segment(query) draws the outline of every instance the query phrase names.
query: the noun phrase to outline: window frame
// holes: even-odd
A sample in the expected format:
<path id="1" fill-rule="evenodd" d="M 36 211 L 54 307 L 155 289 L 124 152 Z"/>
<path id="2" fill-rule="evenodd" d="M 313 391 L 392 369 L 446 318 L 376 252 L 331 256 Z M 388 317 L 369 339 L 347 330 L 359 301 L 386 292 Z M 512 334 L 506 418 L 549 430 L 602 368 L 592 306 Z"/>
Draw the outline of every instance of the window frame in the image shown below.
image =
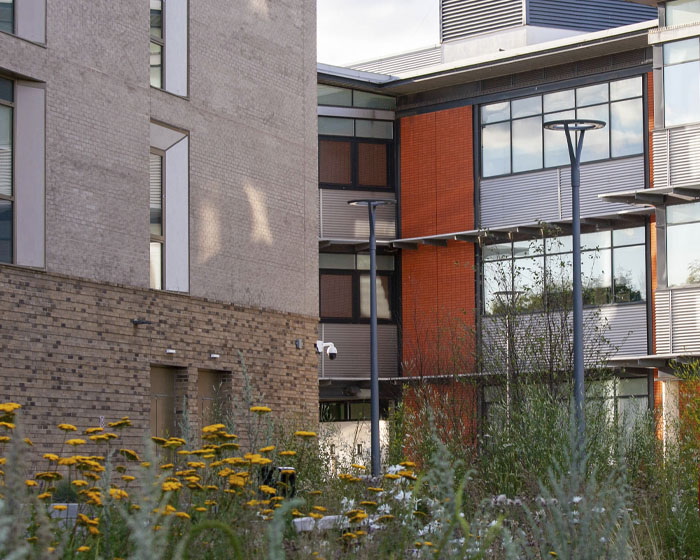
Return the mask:
<path id="1" fill-rule="evenodd" d="M 16 216 L 16 190 L 15 179 L 16 175 L 15 162 L 15 137 L 17 126 L 16 120 L 17 116 L 15 96 L 16 98 L 15 84 L 14 80 L 0 76 L 4 79 L 12 83 L 13 101 L 10 101 L 0 98 L 0 105 L 8 107 L 12 109 L 12 117 L 11 132 L 12 144 L 11 165 L 10 169 L 11 175 L 11 195 L 4 195 L 0 192 L 0 200 L 8 201 L 11 205 L 12 222 L 11 231 L 11 258 L 8 262 L 0 261 L 3 264 L 16 264 L 17 223 Z"/>
<path id="2" fill-rule="evenodd" d="M 604 251 L 610 251 L 609 266 L 610 285 L 607 291 L 608 301 L 604 303 L 584 303 L 584 308 L 593 308 L 611 305 L 626 305 L 645 304 L 647 300 L 647 285 L 646 269 L 648 265 L 646 254 L 646 225 L 599 230 L 595 233 L 604 233 L 608 235 L 609 245 L 583 249 L 581 251 L 582 261 L 586 254 L 597 253 Z M 487 280 L 485 274 L 485 267 L 486 263 L 505 262 L 510 262 L 510 290 L 515 290 L 516 275 L 513 273 L 519 260 L 535 258 L 542 258 L 542 283 L 543 293 L 546 292 L 548 273 L 548 258 L 559 255 L 573 255 L 573 247 L 571 250 L 547 251 L 547 240 L 552 240 L 558 237 L 566 237 L 571 238 L 571 234 L 562 236 L 542 236 L 528 241 L 531 243 L 543 240 L 541 252 L 529 252 L 525 255 L 515 256 L 514 245 L 519 240 L 512 240 L 508 242 L 496 243 L 489 245 L 501 245 L 510 244 L 510 255 L 486 260 L 482 254 L 480 261 L 481 296 L 481 316 L 498 316 L 498 314 L 487 310 Z M 617 284 L 615 276 L 616 250 L 629 248 L 640 247 L 644 248 L 645 257 L 644 264 L 645 271 L 644 280 L 645 285 L 641 291 L 641 299 L 632 301 L 616 301 L 616 288 Z M 614 231 L 637 228 L 643 228 L 645 232 L 645 241 L 641 243 L 626 243 L 614 244 Z M 543 308 L 518 310 L 519 313 L 533 313 L 544 312 Z"/>
<path id="3" fill-rule="evenodd" d="M 149 3 L 149 86 L 158 89 L 166 91 L 165 87 L 166 79 L 165 51 L 166 47 L 166 29 L 165 22 L 166 0 L 161 0 L 161 37 L 156 37 L 150 33 L 150 0 Z M 161 47 L 160 55 L 161 59 L 160 72 L 160 86 L 155 86 L 151 83 L 150 76 L 150 49 L 150 44 L 153 43 Z"/>
<path id="4" fill-rule="evenodd" d="M 161 159 L 161 235 L 150 233 L 150 197 L 149 201 L 149 288 L 161 291 L 165 290 L 166 279 L 165 274 L 166 269 L 165 264 L 166 255 L 165 250 L 166 224 L 165 199 L 166 186 L 165 181 L 165 159 L 166 155 L 165 151 L 154 147 L 150 147 L 149 155 L 158 155 Z M 161 261 L 160 265 L 161 271 L 161 288 L 150 287 L 150 243 L 159 243 L 161 246 Z"/>
<path id="5" fill-rule="evenodd" d="M 392 192 L 395 190 L 394 147 L 394 140 L 349 136 L 318 135 L 318 149 L 320 155 L 321 149 L 321 142 L 331 141 L 338 142 L 346 142 L 350 143 L 350 165 L 351 179 L 350 184 L 326 182 L 322 182 L 320 178 L 321 170 L 321 158 L 319 154 L 318 168 L 319 178 L 319 188 L 327 189 L 342 190 L 365 191 L 372 192 L 381 191 Z M 361 185 L 359 182 L 359 144 L 375 144 L 384 145 L 386 149 L 387 182 L 387 186 L 375 186 Z"/>
<path id="6" fill-rule="evenodd" d="M 606 106 L 608 117 L 605 128 L 608 138 L 607 152 L 609 157 L 587 160 L 581 163 L 589 163 L 637 157 L 645 153 L 644 138 L 644 101 L 645 97 L 644 88 L 645 83 L 643 74 L 635 74 L 629 76 L 610 79 L 598 82 L 581 84 L 573 87 L 511 98 L 480 104 L 477 113 L 479 120 L 479 148 L 480 180 L 487 180 L 566 167 L 570 166 L 569 162 L 557 165 L 546 166 L 546 135 L 544 131 L 540 134 L 541 144 L 540 166 L 522 171 L 513 171 L 514 167 L 513 122 L 540 117 L 544 124 L 552 115 L 572 111 L 577 119 L 580 110 L 587 110 L 599 107 Z M 636 153 L 616 156 L 612 156 L 612 108 L 614 104 L 638 99 L 642 99 L 641 124 L 641 150 Z M 489 126 L 508 123 L 509 135 L 509 172 L 490 175 L 483 175 L 484 165 L 484 129 Z M 598 85 L 607 85 L 607 101 L 578 106 L 578 90 Z M 611 96 L 611 84 L 632 79 L 639 79 L 641 83 L 638 95 L 621 97 L 613 100 Z M 546 111 L 543 98 L 547 95 L 572 91 L 574 100 L 574 106 Z M 512 102 L 536 97 L 540 97 L 540 112 L 514 118 L 512 114 Z M 483 122 L 483 107 L 507 103 L 508 117 L 487 122 Z"/>
<path id="7" fill-rule="evenodd" d="M 4 31 L 0 30 L 0 32 L 1 32 L 17 36 L 17 29 L 16 4 L 16 0 L 12 0 L 12 31 Z"/>

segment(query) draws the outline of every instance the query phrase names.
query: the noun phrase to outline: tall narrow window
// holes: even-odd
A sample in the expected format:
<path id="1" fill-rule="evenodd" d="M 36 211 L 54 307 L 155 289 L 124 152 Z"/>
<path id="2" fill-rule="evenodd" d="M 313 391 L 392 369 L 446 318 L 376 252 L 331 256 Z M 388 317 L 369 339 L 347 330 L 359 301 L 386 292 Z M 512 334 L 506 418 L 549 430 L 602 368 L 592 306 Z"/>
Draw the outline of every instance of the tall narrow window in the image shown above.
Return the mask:
<path id="1" fill-rule="evenodd" d="M 0 0 L 0 31 L 2 31 L 10 33 L 14 33 L 14 0 Z"/>
<path id="2" fill-rule="evenodd" d="M 13 177 L 13 129 L 14 103 L 14 90 L 12 81 L 0 78 L 0 262 L 12 263 L 13 259 L 13 213 L 14 200 Z"/>
<path id="3" fill-rule="evenodd" d="M 164 41 L 163 10 L 163 0 L 150 0 L 150 85 L 157 88 L 162 88 L 164 84 L 163 75 L 163 64 L 165 45 Z"/>
<path id="4" fill-rule="evenodd" d="M 159 153 L 152 151 L 150 155 L 150 174 L 149 187 L 150 195 L 149 199 L 150 213 L 150 287 L 154 289 L 163 289 L 163 256 L 164 234 L 163 211 L 163 155 Z"/>

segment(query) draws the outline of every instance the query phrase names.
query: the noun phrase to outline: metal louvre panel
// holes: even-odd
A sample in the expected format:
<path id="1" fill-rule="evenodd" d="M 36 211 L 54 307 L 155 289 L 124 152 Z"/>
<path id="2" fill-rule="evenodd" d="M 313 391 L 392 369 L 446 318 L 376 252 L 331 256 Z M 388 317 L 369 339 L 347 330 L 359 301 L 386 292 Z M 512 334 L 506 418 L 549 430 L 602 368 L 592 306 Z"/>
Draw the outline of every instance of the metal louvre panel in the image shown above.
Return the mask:
<path id="1" fill-rule="evenodd" d="M 353 65 L 350 68 L 363 71 L 387 74 L 395 74 L 442 63 L 442 48 L 438 46 L 374 60 Z"/>
<path id="2" fill-rule="evenodd" d="M 655 294 L 655 344 L 656 353 L 662 354 L 667 353 L 671 353 L 671 341 L 670 330 L 671 326 L 670 315 L 670 311 L 671 291 L 657 291 Z"/>
<path id="3" fill-rule="evenodd" d="M 636 5 L 624 0 L 528 0 L 527 23 L 531 25 L 590 31 L 602 30 L 653 19 L 657 18 L 657 9 L 646 6 Z"/>
<path id="4" fill-rule="evenodd" d="M 441 41 L 446 41 L 511 27 L 523 25 L 523 0 L 441 0 Z"/>
<path id="5" fill-rule="evenodd" d="M 349 200 L 374 198 L 379 199 L 394 199 L 396 195 L 392 191 L 376 192 L 324 189 L 319 189 L 320 225 L 320 237 L 330 239 L 350 239 L 367 240 L 369 236 L 369 222 L 367 207 L 356 207 L 347 205 Z M 377 239 L 392 239 L 396 238 L 395 205 L 387 205 L 376 208 L 376 233 Z"/>
<path id="6" fill-rule="evenodd" d="M 598 194 L 605 193 L 619 192 L 645 188 L 644 156 L 584 164 L 581 167 L 581 184 L 580 188 L 581 216 L 585 217 L 611 213 L 630 209 L 629 205 L 619 203 L 613 204 L 598 198 Z M 571 182 L 570 169 L 566 168 L 561 171 L 562 193 L 562 210 L 563 218 L 571 218 Z"/>
<path id="7" fill-rule="evenodd" d="M 700 126 L 695 126 L 669 130 L 670 176 L 671 186 L 681 186 L 696 185 L 700 183 Z"/>
<path id="8" fill-rule="evenodd" d="M 12 147 L 0 146 L 0 194 L 12 196 L 13 192 L 12 179 Z"/>
<path id="9" fill-rule="evenodd" d="M 538 220 L 559 220 L 558 169 L 547 170 L 498 178 L 482 180 L 480 185 L 481 219 L 480 227 L 487 228 L 524 223 L 531 223 Z"/>
<path id="10" fill-rule="evenodd" d="M 337 359 L 330 361 L 325 353 L 319 361 L 319 378 L 340 378 L 351 377 L 369 379 L 370 375 L 370 324 L 345 324 L 323 323 L 319 325 L 320 339 L 326 342 L 333 342 L 338 351 Z M 397 325 L 379 324 L 377 333 L 378 337 L 378 367 L 379 377 L 398 377 L 398 354 Z"/>
<path id="11" fill-rule="evenodd" d="M 162 203 L 162 156 L 155 154 L 150 154 L 149 169 L 149 189 L 150 193 L 149 200 L 151 209 L 161 209 Z"/>
<path id="12" fill-rule="evenodd" d="M 674 290 L 670 291 L 671 299 L 671 310 L 670 314 L 671 320 L 671 349 L 672 353 L 695 352 L 700 351 L 700 311 L 700 287 Z"/>
<path id="13" fill-rule="evenodd" d="M 647 353 L 647 323 L 646 302 L 641 302 L 637 304 L 628 304 L 605 306 L 600 308 L 599 318 L 605 328 L 602 334 L 607 339 L 617 355 L 639 355 Z M 595 317 L 595 309 L 585 309 L 584 314 L 584 322 L 590 321 Z"/>
<path id="14" fill-rule="evenodd" d="M 654 187 L 668 187 L 668 182 L 669 161 L 668 154 L 668 130 L 654 130 L 652 136 L 653 166 L 653 183 Z"/>

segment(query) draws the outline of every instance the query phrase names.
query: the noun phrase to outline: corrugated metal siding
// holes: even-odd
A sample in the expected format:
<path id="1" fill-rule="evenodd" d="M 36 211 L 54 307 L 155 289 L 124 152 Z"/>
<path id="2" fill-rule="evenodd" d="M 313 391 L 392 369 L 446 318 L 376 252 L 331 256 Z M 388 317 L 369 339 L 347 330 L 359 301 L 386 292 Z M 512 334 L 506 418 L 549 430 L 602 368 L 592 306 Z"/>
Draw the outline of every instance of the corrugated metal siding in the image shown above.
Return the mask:
<path id="1" fill-rule="evenodd" d="M 669 185 L 669 130 L 655 130 L 652 135 L 653 155 L 653 183 L 654 187 L 665 187 Z"/>
<path id="2" fill-rule="evenodd" d="M 557 220 L 571 217 L 571 185 L 569 168 L 561 168 L 483 180 L 480 184 L 481 212 L 481 227 L 485 228 L 530 223 L 540 220 Z M 644 188 L 644 157 L 638 157 L 584 164 L 581 169 L 581 216 L 592 216 L 630 209 L 625 204 L 612 204 L 598 200 L 598 194 Z"/>
<path id="3" fill-rule="evenodd" d="M 522 25 L 524 21 L 523 6 L 523 0 L 441 0 L 441 41 L 443 42 L 488 32 Z"/>
<path id="4" fill-rule="evenodd" d="M 581 211 L 581 217 L 612 213 L 631 209 L 627 204 L 612 204 L 598 198 L 598 194 L 624 191 L 645 188 L 644 156 L 606 161 L 581 165 L 581 185 L 580 189 Z M 570 172 L 568 168 L 561 172 L 562 190 L 562 212 L 563 218 L 571 218 L 571 181 Z"/>
<path id="5" fill-rule="evenodd" d="M 655 187 L 675 186 L 679 187 L 696 185 L 700 184 L 700 124 L 681 128 L 658 130 L 653 132 L 654 183 Z"/>
<path id="6" fill-rule="evenodd" d="M 651 7 L 638 5 L 622 0 L 527 0 L 527 23 L 531 25 L 587 31 L 593 31 L 617 27 L 625 25 L 657 18 L 657 10 Z"/>
<path id="7" fill-rule="evenodd" d="M 345 378 L 343 377 L 370 379 L 370 326 L 366 324 L 349 324 L 321 323 L 319 327 L 320 338 L 326 342 L 333 342 L 338 350 L 337 359 L 330 361 L 324 353 L 319 362 L 319 377 L 324 378 Z M 378 355 L 379 377 L 398 377 L 398 369 L 397 354 L 398 350 L 396 325 L 379 324 L 378 329 Z"/>
<path id="8" fill-rule="evenodd" d="M 700 287 L 686 288 L 660 291 L 656 291 L 656 326 L 657 330 L 656 347 L 657 353 L 671 353 L 700 352 Z"/>
<path id="9" fill-rule="evenodd" d="M 607 322 L 607 329 L 602 332 L 605 338 L 609 340 L 611 347 L 616 349 L 617 355 L 638 355 L 647 353 L 647 321 L 646 302 L 637 304 L 630 304 L 606 306 L 600 308 L 599 320 Z M 595 311 L 587 308 L 584 312 L 584 322 L 594 318 Z"/>
<path id="10" fill-rule="evenodd" d="M 352 65 L 350 68 L 363 71 L 387 74 L 396 74 L 412 70 L 442 63 L 443 61 L 442 48 L 439 46 L 419 50 Z"/>
<path id="11" fill-rule="evenodd" d="M 324 189 L 319 189 L 320 229 L 320 237 L 334 239 L 352 239 L 367 240 L 369 236 L 369 229 L 368 212 L 366 207 L 354 207 L 347 204 L 349 200 L 373 198 L 382 199 L 395 199 L 392 192 L 376 192 Z M 376 212 L 376 233 L 377 239 L 396 239 L 396 232 L 395 205 L 379 206 Z"/>

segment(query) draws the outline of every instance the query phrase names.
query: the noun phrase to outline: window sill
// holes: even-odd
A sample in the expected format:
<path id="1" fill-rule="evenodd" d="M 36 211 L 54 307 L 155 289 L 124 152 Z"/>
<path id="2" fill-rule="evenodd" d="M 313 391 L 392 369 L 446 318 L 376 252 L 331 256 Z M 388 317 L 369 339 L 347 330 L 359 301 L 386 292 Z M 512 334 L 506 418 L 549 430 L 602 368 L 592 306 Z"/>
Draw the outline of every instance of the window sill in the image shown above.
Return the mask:
<path id="1" fill-rule="evenodd" d="M 170 96 L 186 101 L 190 101 L 190 99 L 189 94 L 184 96 L 179 94 L 174 93 L 165 89 L 150 85 L 150 89 L 153 91 L 159 91 L 164 93 Z"/>
<path id="2" fill-rule="evenodd" d="M 47 45 L 46 42 L 42 43 L 28 39 L 19 35 L 5 31 L 0 30 L 0 34 L 7 36 L 13 37 L 24 42 L 37 46 L 44 49 L 47 49 Z"/>

